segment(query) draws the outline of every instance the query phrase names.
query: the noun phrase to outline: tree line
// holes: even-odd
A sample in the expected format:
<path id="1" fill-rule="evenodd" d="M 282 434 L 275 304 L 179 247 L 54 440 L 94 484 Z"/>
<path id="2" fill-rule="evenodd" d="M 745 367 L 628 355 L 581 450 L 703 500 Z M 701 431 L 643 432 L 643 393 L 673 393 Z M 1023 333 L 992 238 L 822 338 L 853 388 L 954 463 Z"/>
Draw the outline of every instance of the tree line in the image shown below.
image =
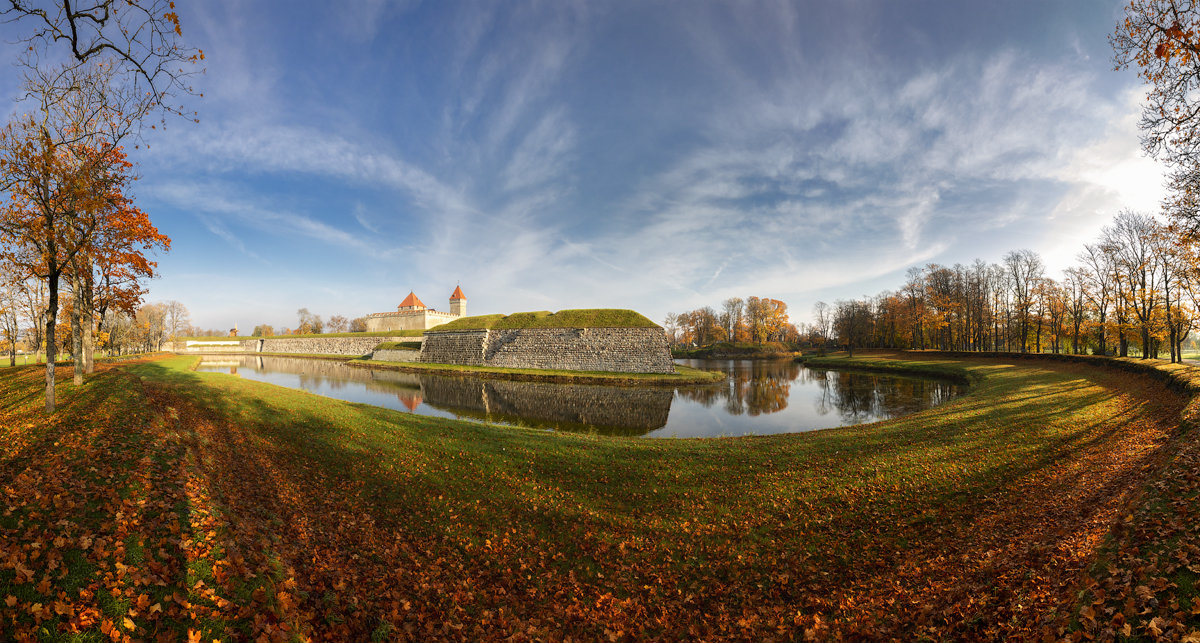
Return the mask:
<path id="1" fill-rule="evenodd" d="M 1135 354 L 1148 358 L 1166 355 L 1173 362 L 1181 361 L 1184 342 L 1195 327 L 1200 291 L 1195 244 L 1181 242 L 1173 227 L 1149 215 L 1122 210 L 1094 242 L 1085 244 L 1078 256 L 1078 264 L 1065 270 L 1057 279 L 1048 276 L 1040 255 L 1029 250 L 1012 250 L 997 264 L 977 260 L 969 265 L 912 267 L 902 287 L 870 297 L 815 304 L 808 336 L 821 343 L 836 342 L 852 350 L 856 347 L 1104 354 L 1124 356 Z"/>
<path id="2" fill-rule="evenodd" d="M 789 320 L 787 304 L 780 300 L 750 296 L 744 300 L 738 297 L 727 298 L 720 306 L 719 311 L 708 306 L 681 313 L 668 313 L 663 324 L 671 346 L 704 346 L 719 342 L 750 343 L 763 344 L 769 342 L 795 343 L 801 339 L 796 327 Z"/>

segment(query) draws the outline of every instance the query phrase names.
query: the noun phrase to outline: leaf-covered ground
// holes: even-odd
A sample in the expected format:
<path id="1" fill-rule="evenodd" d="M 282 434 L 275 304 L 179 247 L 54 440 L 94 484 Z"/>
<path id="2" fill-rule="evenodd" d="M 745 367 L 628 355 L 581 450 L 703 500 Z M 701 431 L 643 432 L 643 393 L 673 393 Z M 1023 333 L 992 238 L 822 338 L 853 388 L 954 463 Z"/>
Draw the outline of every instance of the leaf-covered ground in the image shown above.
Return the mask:
<path id="1" fill-rule="evenodd" d="M 517 639 L 740 638 L 927 638 L 1197 637 L 1197 432 L 1179 427 L 1186 399 L 1157 380 L 1083 365 L 975 360 L 944 363 L 984 378 L 965 397 L 932 411 L 884 423 L 805 434 L 714 440 L 630 440 L 496 427 L 402 414 L 217 374 L 191 372 L 192 358 L 173 358 L 104 368 L 84 387 L 60 386 L 60 411 L 49 419 L 40 414 L 41 369 L 34 367 L 0 371 L 0 639 L 82 640 Z"/>

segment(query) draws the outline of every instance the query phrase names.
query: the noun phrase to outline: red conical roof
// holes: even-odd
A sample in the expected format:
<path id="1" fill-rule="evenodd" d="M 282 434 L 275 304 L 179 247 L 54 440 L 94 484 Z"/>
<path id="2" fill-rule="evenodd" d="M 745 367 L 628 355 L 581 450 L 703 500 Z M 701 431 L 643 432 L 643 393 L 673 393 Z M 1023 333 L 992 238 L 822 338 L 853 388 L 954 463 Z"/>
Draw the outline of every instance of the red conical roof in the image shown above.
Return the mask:
<path id="1" fill-rule="evenodd" d="M 415 295 L 411 290 L 410 294 L 403 300 L 399 306 L 401 308 L 414 307 L 427 308 Z"/>
<path id="2" fill-rule="evenodd" d="M 451 301 L 458 300 L 465 300 L 466 298 L 462 291 L 460 286 L 456 286 L 456 287 L 450 298 Z"/>

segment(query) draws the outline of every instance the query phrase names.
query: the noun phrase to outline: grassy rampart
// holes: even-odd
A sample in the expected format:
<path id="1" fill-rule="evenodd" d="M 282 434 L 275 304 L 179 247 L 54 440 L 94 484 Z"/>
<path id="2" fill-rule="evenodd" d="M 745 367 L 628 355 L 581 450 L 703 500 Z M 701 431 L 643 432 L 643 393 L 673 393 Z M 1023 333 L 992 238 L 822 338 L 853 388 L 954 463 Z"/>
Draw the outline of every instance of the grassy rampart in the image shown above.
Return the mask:
<path id="1" fill-rule="evenodd" d="M 508 315 L 496 314 L 461 318 L 436 327 L 425 332 L 480 330 L 493 329 L 569 328 L 653 328 L 659 326 L 636 311 L 621 309 L 569 309 L 552 313 L 548 311 L 522 312 Z"/>

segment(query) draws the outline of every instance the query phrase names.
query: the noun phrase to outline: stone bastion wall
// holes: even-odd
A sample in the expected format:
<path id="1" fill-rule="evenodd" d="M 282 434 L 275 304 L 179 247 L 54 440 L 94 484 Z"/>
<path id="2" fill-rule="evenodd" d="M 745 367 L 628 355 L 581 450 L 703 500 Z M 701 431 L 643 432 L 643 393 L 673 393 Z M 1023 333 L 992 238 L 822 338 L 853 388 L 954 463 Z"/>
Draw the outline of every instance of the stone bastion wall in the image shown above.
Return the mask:
<path id="1" fill-rule="evenodd" d="M 548 328 L 501 330 L 439 331 L 435 329 L 426 332 L 421 357 L 422 362 L 513 368 L 640 373 L 675 373 L 664 330 L 655 328 Z"/>
<path id="2" fill-rule="evenodd" d="M 283 336 L 239 341 L 235 343 L 228 341 L 219 341 L 216 337 L 213 342 L 194 341 L 188 342 L 178 341 L 173 344 L 171 350 L 188 354 L 221 352 L 266 353 L 319 354 L 361 356 L 371 353 L 378 344 L 385 342 L 405 342 L 420 341 L 421 338 L 396 336 L 392 337 L 375 336 L 367 337 L 302 337 L 296 338 Z"/>

